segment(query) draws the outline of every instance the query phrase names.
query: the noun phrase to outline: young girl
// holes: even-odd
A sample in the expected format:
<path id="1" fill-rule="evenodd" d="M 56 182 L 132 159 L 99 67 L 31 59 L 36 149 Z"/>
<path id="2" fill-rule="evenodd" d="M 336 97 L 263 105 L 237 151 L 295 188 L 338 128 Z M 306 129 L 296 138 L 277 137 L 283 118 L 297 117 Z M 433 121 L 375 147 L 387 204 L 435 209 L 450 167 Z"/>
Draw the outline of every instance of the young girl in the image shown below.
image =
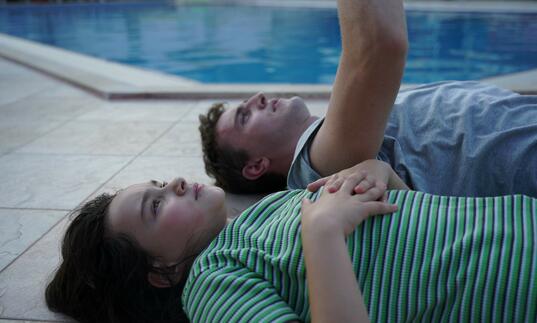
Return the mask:
<path id="1" fill-rule="evenodd" d="M 390 167 L 378 161 L 370 161 L 314 185 L 327 184 L 322 192 L 313 193 L 301 190 L 283 191 L 270 195 L 248 209 L 227 225 L 223 190 L 177 178 L 169 183 L 151 182 L 131 186 L 113 196 L 103 195 L 86 204 L 67 230 L 62 249 L 63 262 L 46 291 L 47 303 L 51 309 L 62 312 L 84 322 L 122 321 L 127 322 L 173 321 L 185 319 L 182 308 L 192 322 L 266 321 L 271 322 L 307 321 L 436 321 L 450 319 L 466 321 L 536 321 L 537 282 L 533 274 L 537 267 L 537 205 L 536 200 L 522 196 L 487 198 L 466 198 L 444 197 L 409 191 L 391 191 L 385 196 L 385 189 L 399 183 Z M 372 218 L 360 225 L 365 219 L 374 214 L 392 214 Z M 356 171 L 364 168 L 369 175 Z"/>

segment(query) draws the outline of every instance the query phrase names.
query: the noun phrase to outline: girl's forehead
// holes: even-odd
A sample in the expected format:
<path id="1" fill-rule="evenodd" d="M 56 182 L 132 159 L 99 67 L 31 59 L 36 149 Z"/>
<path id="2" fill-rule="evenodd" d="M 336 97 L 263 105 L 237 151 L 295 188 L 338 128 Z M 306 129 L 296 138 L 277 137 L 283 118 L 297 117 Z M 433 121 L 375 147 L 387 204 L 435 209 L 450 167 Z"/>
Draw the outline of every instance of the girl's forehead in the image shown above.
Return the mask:
<path id="1" fill-rule="evenodd" d="M 123 225 L 125 221 L 130 222 L 133 215 L 140 212 L 142 198 L 145 191 L 144 186 L 137 186 L 133 185 L 119 192 L 111 202 L 109 207 L 108 218 L 108 222 L 112 229 L 114 230 Z"/>
<path id="2" fill-rule="evenodd" d="M 135 196 L 146 191 L 146 190 L 155 185 L 150 181 L 147 182 L 137 183 L 126 187 L 118 191 L 116 197 L 121 197 L 121 199 L 132 196 Z"/>

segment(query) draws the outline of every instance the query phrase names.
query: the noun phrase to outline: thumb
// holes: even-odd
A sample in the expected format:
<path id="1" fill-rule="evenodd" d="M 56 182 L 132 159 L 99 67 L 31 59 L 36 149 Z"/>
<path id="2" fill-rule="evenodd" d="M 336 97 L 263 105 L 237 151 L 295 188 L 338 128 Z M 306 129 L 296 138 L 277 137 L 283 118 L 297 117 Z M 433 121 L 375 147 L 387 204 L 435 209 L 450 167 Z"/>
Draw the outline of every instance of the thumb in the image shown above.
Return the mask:
<path id="1" fill-rule="evenodd" d="M 312 192 L 316 192 L 319 188 L 325 185 L 330 178 L 330 176 L 322 178 L 321 178 L 307 185 L 307 187 L 308 191 Z"/>
<path id="2" fill-rule="evenodd" d="M 313 204 L 308 198 L 304 197 L 302 200 L 301 206 L 302 210 L 308 209 Z"/>

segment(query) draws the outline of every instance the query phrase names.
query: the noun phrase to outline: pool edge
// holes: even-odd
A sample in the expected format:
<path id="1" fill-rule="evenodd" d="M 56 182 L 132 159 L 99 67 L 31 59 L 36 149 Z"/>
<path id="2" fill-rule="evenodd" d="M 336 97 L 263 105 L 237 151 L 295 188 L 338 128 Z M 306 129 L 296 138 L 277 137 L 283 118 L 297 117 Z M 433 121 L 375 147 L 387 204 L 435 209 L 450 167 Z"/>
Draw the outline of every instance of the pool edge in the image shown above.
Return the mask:
<path id="1" fill-rule="evenodd" d="M 4 58 L 71 84 L 107 100 L 128 99 L 159 98 L 197 99 L 210 98 L 239 98 L 262 91 L 272 94 L 287 95 L 297 94 L 310 98 L 329 98 L 331 91 L 331 85 L 261 84 L 205 84 L 176 76 L 148 70 L 108 61 L 63 49 L 0 33 L 0 56 Z"/>
<path id="2" fill-rule="evenodd" d="M 499 1 L 465 1 L 461 0 L 447 1 L 434 1 L 413 0 L 409 1 L 404 1 L 405 10 L 426 11 L 458 12 L 475 13 L 533 13 L 537 12 L 537 3 L 530 1 L 510 1 L 506 3 Z M 227 0 L 220 3 L 233 5 L 268 6 L 289 7 L 312 8 L 317 8 L 321 9 L 332 8 L 337 8 L 336 1 L 302 0 Z M 175 0 L 176 3 L 183 4 L 196 4 L 198 0 Z M 206 2 L 210 4 L 211 0 Z"/>
<path id="3" fill-rule="evenodd" d="M 206 99 L 219 98 L 226 99 L 243 98 L 261 91 L 271 95 L 285 96 L 296 95 L 312 99 L 329 99 L 332 85 L 300 84 L 206 84 L 175 76 L 125 65 L 96 58 L 28 40 L 0 33 L 0 57 L 28 67 L 82 89 L 106 100 L 153 99 Z M 522 94 L 537 94 L 537 69 L 490 78 L 481 81 L 496 84 Z M 401 88 L 411 88 L 417 84 L 402 84 Z"/>

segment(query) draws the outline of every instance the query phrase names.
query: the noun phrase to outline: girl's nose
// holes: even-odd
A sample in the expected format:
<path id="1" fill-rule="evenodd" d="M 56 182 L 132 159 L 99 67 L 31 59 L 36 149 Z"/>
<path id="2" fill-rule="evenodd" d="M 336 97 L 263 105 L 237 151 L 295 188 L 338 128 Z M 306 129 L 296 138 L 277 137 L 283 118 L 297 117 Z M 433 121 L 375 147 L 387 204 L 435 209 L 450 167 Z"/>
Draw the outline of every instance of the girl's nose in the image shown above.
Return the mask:
<path id="1" fill-rule="evenodd" d="M 181 196 L 185 194 L 187 184 L 184 178 L 178 177 L 171 181 L 167 186 L 168 189 L 173 190 L 174 193 Z"/>

